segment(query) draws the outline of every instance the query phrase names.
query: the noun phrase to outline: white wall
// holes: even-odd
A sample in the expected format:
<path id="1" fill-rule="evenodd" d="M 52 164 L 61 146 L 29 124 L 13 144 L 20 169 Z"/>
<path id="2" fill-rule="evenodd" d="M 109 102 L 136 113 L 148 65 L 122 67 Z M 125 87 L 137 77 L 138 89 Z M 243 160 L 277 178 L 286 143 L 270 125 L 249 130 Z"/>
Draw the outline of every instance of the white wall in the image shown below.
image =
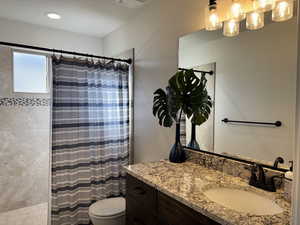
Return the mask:
<path id="1" fill-rule="evenodd" d="M 68 32 L 56 29 L 47 28 L 35 25 L 3 19 L 0 19 L 0 41 L 17 43 L 29 45 L 34 45 L 49 48 L 54 48 L 72 51 L 76 51 L 85 53 L 101 55 L 103 52 L 102 39 L 78 34 L 76 33 Z"/>
<path id="2" fill-rule="evenodd" d="M 202 10 L 208 1 L 191 0 L 187 1 L 177 0 L 155 0 L 144 9 L 140 13 L 134 20 L 104 38 L 104 53 L 107 55 L 115 55 L 130 48 L 135 48 L 135 89 L 134 99 L 135 103 L 134 117 L 135 123 L 135 139 L 134 143 L 135 153 L 135 162 L 148 161 L 156 160 L 168 157 L 169 151 L 175 139 L 175 134 L 174 129 L 163 128 L 158 125 L 158 121 L 152 116 L 152 105 L 153 93 L 156 89 L 165 87 L 169 78 L 177 71 L 178 55 L 178 40 L 183 34 L 198 30 L 203 26 L 203 18 Z"/>
<path id="3" fill-rule="evenodd" d="M 292 225 L 296 225 L 300 224 L 300 178 L 299 180 L 300 174 L 300 32 L 299 28 L 300 22 L 300 9 L 298 6 L 298 30 L 297 28 L 298 34 L 298 59 L 297 86 L 297 100 L 296 111 L 297 109 L 296 116 L 296 145 L 294 153 L 294 172 L 293 193 L 293 197 L 292 195 L 293 203 L 292 201 L 293 212 Z M 297 2 L 299 7 L 299 5 L 300 1 L 298 0 Z"/>
<path id="4" fill-rule="evenodd" d="M 295 127 L 295 118 L 297 59 L 297 30 L 296 18 L 286 22 L 269 24 L 259 31 L 246 31 L 234 38 L 227 38 L 217 34 L 215 39 L 205 38 L 208 32 L 202 31 L 189 35 L 180 40 L 180 67 L 193 67 L 209 63 L 216 62 L 215 139 L 215 152 L 220 153 L 225 152 L 273 162 L 277 156 L 282 156 L 287 162 L 293 158 Z M 235 120 L 274 122 L 278 120 L 282 121 L 283 127 L 273 128 L 257 126 L 227 125 L 221 122 L 225 118 Z"/>

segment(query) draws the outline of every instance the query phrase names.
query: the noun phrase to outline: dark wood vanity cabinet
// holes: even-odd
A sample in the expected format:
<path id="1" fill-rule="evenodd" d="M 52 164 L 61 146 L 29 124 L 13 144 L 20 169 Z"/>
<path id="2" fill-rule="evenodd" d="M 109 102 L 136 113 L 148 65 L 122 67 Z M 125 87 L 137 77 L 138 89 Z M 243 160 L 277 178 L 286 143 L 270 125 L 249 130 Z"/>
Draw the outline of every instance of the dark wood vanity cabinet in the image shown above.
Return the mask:
<path id="1" fill-rule="evenodd" d="M 170 197 L 160 192 L 139 180 L 127 174 L 127 184 L 126 207 L 126 225 L 220 225 L 207 217 L 186 206 Z"/>
<path id="2" fill-rule="evenodd" d="M 221 225 L 214 221 L 190 208 L 183 204 L 164 194 L 160 192 L 158 192 L 158 225 Z"/>
<path id="3" fill-rule="evenodd" d="M 137 179 L 127 174 L 127 181 L 126 185 L 127 189 L 126 198 L 126 225 L 157 225 L 157 191 L 153 188 Z"/>

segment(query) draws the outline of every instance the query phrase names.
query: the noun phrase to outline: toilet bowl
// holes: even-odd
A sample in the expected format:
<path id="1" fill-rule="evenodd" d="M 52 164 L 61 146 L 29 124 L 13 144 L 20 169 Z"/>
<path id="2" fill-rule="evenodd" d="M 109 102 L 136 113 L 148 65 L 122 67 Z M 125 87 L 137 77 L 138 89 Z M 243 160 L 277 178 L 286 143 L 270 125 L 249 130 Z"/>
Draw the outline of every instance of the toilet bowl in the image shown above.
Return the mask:
<path id="1" fill-rule="evenodd" d="M 119 198 L 111 198 L 98 201 L 90 206 L 89 209 L 89 216 L 93 224 L 94 225 L 125 225 L 125 199 L 121 197 L 117 197 Z"/>

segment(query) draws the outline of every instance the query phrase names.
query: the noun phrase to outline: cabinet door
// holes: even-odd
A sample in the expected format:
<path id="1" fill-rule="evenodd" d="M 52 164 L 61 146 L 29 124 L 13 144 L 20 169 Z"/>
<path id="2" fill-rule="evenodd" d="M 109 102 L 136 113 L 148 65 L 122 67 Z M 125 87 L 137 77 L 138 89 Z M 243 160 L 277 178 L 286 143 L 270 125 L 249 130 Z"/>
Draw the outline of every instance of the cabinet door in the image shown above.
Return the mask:
<path id="1" fill-rule="evenodd" d="M 157 191 L 153 188 L 139 180 L 127 174 L 127 178 L 126 209 L 126 225 L 157 225 Z"/>
<path id="2" fill-rule="evenodd" d="M 126 196 L 130 197 L 136 201 L 139 205 L 139 207 L 141 207 L 145 208 L 152 213 L 156 213 L 157 203 L 157 193 L 156 189 L 133 177 L 129 175 L 127 175 L 126 182 L 126 187 L 127 193 L 126 191 Z"/>
<path id="3" fill-rule="evenodd" d="M 156 215 L 151 212 L 152 210 L 146 208 L 141 206 L 139 203 L 132 198 L 127 196 L 126 201 L 126 225 L 157 225 L 157 215 Z"/>
<path id="4" fill-rule="evenodd" d="M 186 206 L 179 202 L 171 198 L 166 195 L 159 192 L 158 195 L 158 225 L 220 225 L 207 217 Z"/>

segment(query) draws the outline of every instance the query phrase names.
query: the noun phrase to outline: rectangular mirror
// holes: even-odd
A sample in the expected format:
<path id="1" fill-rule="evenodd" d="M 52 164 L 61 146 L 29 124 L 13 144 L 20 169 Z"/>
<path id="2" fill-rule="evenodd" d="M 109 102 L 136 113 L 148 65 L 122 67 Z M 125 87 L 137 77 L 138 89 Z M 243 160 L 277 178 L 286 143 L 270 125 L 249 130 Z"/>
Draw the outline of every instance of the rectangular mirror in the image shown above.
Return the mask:
<path id="1" fill-rule="evenodd" d="M 196 127 L 196 138 L 201 150 L 242 158 L 256 160 L 270 164 L 279 156 L 285 160 L 285 164 L 289 166 L 289 161 L 293 159 L 293 154 L 295 134 L 296 88 L 297 64 L 297 26 L 296 17 L 284 22 L 271 22 L 270 15 L 266 13 L 266 24 L 261 30 L 249 31 L 245 29 L 245 22 L 243 22 L 240 34 L 234 37 L 224 37 L 221 30 L 211 32 L 203 30 L 185 36 L 180 38 L 179 51 L 179 67 L 198 70 L 214 70 L 213 76 L 207 74 L 208 84 L 208 91 L 214 100 L 214 108 L 208 121 L 200 127 Z M 231 122 L 227 123 L 221 122 L 225 119 L 236 121 L 274 123 L 278 121 L 282 122 L 281 126 L 259 124 L 237 123 Z M 186 144 L 190 142 L 192 130 L 190 121 L 186 119 Z"/>

